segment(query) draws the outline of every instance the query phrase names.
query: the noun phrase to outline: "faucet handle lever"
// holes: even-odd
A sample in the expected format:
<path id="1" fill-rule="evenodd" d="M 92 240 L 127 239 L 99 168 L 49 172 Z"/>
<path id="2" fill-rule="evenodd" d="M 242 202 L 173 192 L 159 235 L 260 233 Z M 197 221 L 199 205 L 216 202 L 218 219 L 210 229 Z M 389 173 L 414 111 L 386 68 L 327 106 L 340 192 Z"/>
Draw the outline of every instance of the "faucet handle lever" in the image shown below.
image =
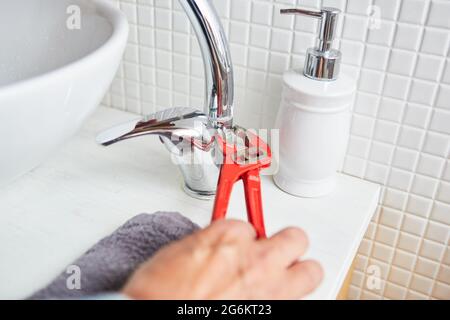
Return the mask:
<path id="1" fill-rule="evenodd" d="M 171 108 L 154 113 L 113 127 L 100 133 L 96 139 L 97 143 L 107 146 L 123 140 L 144 135 L 177 136 L 197 136 L 200 134 L 195 129 L 196 120 L 201 123 L 207 122 L 206 116 L 201 112 L 196 109 L 190 108 Z"/>

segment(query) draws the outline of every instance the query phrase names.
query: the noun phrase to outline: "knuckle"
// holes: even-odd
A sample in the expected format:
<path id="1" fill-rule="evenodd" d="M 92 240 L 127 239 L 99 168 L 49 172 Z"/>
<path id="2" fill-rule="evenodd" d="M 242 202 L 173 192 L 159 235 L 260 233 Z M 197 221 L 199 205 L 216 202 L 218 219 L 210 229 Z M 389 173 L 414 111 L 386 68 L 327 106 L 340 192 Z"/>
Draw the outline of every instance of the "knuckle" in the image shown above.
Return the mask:
<path id="1" fill-rule="evenodd" d="M 258 251 L 257 254 L 257 260 L 262 263 L 266 263 L 266 265 L 262 265 L 263 267 L 267 267 L 272 265 L 269 263 L 272 259 L 272 252 L 269 250 L 263 249 Z"/>
<path id="2" fill-rule="evenodd" d="M 214 254 L 218 256 L 220 261 L 225 261 L 228 263 L 232 263 L 232 264 L 236 262 L 238 257 L 239 257 L 239 253 L 236 247 L 232 245 L 222 244 L 216 248 Z"/>
<path id="3" fill-rule="evenodd" d="M 308 239 L 306 234 L 302 229 L 293 227 L 290 227 L 285 229 L 279 234 L 287 241 L 289 241 L 293 243 L 298 243 L 306 246 L 309 244 Z"/>
<path id="4" fill-rule="evenodd" d="M 227 229 L 226 231 L 233 234 L 236 233 L 240 233 L 251 234 L 251 235 L 255 234 L 255 231 L 253 227 L 248 223 L 243 221 L 235 220 L 225 220 L 225 221 L 227 225 Z"/>
<path id="5" fill-rule="evenodd" d="M 323 277 L 323 270 L 321 266 L 318 262 L 311 260 L 304 262 L 304 271 L 307 275 L 311 285 L 315 286 L 320 282 Z"/>
<path id="6" fill-rule="evenodd" d="M 256 233 L 251 225 L 243 221 L 233 220 L 229 220 L 221 219 L 221 220 L 213 222 L 209 229 L 208 234 L 216 240 L 213 241 L 218 243 L 223 242 L 248 241 L 256 237 Z"/>
<path id="7" fill-rule="evenodd" d="M 215 229 L 222 228 L 227 224 L 227 220 L 223 219 L 219 219 L 221 220 L 217 220 L 211 223 L 207 228 Z"/>

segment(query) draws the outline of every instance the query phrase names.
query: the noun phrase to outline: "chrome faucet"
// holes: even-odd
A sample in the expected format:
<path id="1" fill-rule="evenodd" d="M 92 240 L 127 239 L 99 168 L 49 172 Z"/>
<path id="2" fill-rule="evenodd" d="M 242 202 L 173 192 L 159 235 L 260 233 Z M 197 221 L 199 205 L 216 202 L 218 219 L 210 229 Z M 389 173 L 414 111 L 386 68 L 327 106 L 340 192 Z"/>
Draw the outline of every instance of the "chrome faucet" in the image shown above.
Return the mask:
<path id="1" fill-rule="evenodd" d="M 233 109 L 234 87 L 232 62 L 228 44 L 222 24 L 210 0 L 178 0 L 187 14 L 196 33 L 203 57 L 205 70 L 205 92 L 204 113 L 192 108 L 170 108 L 112 128 L 101 133 L 97 138 L 98 143 L 106 146 L 127 139 L 144 135 L 158 135 L 166 147 L 174 156 L 173 158 L 180 169 L 184 179 L 184 190 L 190 195 L 197 198 L 208 199 L 214 197 L 222 159 L 214 138 L 216 129 L 233 127 Z"/>

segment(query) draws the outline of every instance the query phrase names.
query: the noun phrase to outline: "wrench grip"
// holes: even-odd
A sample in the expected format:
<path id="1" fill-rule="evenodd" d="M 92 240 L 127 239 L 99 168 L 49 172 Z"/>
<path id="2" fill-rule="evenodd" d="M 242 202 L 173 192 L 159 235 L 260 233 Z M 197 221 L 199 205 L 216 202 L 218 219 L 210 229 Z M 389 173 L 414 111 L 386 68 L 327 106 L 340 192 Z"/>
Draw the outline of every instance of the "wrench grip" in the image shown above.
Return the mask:
<path id="1" fill-rule="evenodd" d="M 226 170 L 222 169 L 219 178 L 216 194 L 213 211 L 212 217 L 212 221 L 214 221 L 225 218 L 232 190 L 235 180 L 229 178 L 225 172 Z"/>
<path id="2" fill-rule="evenodd" d="M 261 191 L 261 182 L 259 172 L 260 171 L 258 168 L 249 171 L 244 174 L 243 179 L 247 212 L 248 220 L 254 227 L 256 231 L 258 238 L 265 238 L 266 236 L 263 215 L 263 209 Z"/>

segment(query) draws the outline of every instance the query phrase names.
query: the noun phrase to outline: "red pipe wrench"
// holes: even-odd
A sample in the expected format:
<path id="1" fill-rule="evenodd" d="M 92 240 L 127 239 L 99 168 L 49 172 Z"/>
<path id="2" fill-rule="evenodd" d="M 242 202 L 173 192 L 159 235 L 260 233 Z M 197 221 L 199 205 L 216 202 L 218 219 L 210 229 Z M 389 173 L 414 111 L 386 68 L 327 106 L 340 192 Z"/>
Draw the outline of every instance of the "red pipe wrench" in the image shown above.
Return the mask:
<path id="1" fill-rule="evenodd" d="M 239 127 L 232 129 L 226 129 L 220 130 L 216 137 L 218 145 L 223 154 L 223 162 L 219 177 L 212 218 L 212 221 L 225 218 L 233 186 L 238 180 L 243 180 L 245 196 L 248 220 L 255 228 L 258 238 L 266 237 L 264 224 L 261 192 L 260 169 L 269 167 L 271 163 L 271 149 L 260 137 L 251 132 Z"/>

